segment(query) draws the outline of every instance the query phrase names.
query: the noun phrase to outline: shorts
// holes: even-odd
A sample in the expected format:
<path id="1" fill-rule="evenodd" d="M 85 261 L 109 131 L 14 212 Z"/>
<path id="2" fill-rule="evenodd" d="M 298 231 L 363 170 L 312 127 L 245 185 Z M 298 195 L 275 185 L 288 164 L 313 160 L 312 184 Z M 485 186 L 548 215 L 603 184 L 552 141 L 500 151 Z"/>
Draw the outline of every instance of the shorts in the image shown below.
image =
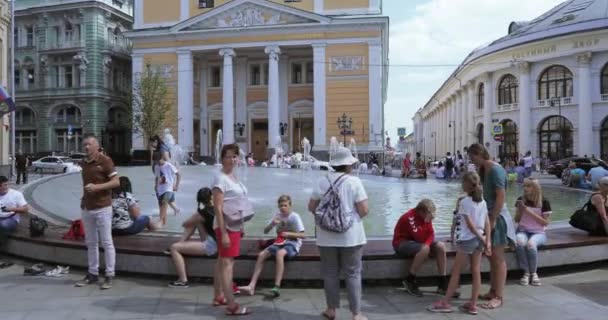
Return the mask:
<path id="1" fill-rule="evenodd" d="M 277 252 L 281 249 L 285 249 L 287 253 L 285 257 L 287 258 L 291 258 L 295 257 L 298 253 L 296 249 L 293 245 L 289 244 L 286 244 L 282 246 L 274 245 L 274 244 L 264 249 L 269 252 L 271 256 L 276 257 Z"/>
<path id="2" fill-rule="evenodd" d="M 112 229 L 112 235 L 117 236 L 134 235 L 141 232 L 149 225 L 150 221 L 150 217 L 145 215 L 140 215 L 137 219 L 133 220 L 133 223 L 128 228 L 120 229 Z"/>
<path id="3" fill-rule="evenodd" d="M 397 256 L 405 258 L 410 258 L 416 255 L 422 248 L 424 244 L 419 242 L 410 240 L 406 240 L 399 243 L 394 249 Z M 436 253 L 436 249 L 438 242 L 433 242 L 430 246 L 430 256 L 433 257 Z"/>
<path id="4" fill-rule="evenodd" d="M 159 205 L 161 205 L 165 203 L 167 204 L 173 202 L 175 202 L 175 195 L 173 192 L 169 191 L 167 192 L 166 192 L 161 195 L 157 196 L 158 201 Z"/>
<path id="5" fill-rule="evenodd" d="M 496 221 L 495 227 L 492 230 L 491 237 L 492 247 L 499 246 L 507 246 L 509 243 L 507 232 L 507 225 L 505 220 L 503 216 L 499 215 Z"/>
<path id="6" fill-rule="evenodd" d="M 469 255 L 472 254 L 476 251 L 481 251 L 481 243 L 478 238 L 468 239 L 470 240 L 457 241 L 456 244 L 457 250 Z"/>
<path id="7" fill-rule="evenodd" d="M 206 255 L 211 256 L 216 255 L 218 252 L 218 247 L 216 242 L 214 238 L 209 235 L 208 234 L 206 240 L 202 242 L 204 253 L 205 251 Z"/>
<path id="8" fill-rule="evenodd" d="M 218 244 L 217 243 L 218 253 L 219 257 L 232 257 L 232 258 L 240 256 L 240 244 L 242 237 L 242 231 L 236 231 L 238 232 L 227 230 L 228 236 L 230 240 L 230 245 L 227 249 L 222 245 L 221 240 L 222 238 L 220 228 L 215 229 L 216 237 Z"/>

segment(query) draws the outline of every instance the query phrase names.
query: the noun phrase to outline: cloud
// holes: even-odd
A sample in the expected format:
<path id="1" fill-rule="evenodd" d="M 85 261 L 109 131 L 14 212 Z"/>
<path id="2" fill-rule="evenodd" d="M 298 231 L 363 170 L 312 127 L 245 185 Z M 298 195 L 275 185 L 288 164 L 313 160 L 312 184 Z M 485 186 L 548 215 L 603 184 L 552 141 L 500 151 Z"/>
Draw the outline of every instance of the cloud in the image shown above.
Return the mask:
<path id="1" fill-rule="evenodd" d="M 482 0 L 430 0 L 415 7 L 412 15 L 404 19 L 400 16 L 400 10 L 392 10 L 387 14 L 391 17 L 389 59 L 390 59 L 388 100 L 385 106 L 385 126 L 390 136 L 395 137 L 397 127 L 406 126 L 409 134 L 413 127 L 411 119 L 416 111 L 426 103 L 430 97 L 441 85 L 456 67 L 473 49 L 506 35 L 508 26 L 511 21 L 522 21 L 534 19 L 563 1 L 564 0 Z M 431 67 L 414 67 L 410 65 L 443 65 Z M 409 1 L 402 1 L 404 7 Z"/>

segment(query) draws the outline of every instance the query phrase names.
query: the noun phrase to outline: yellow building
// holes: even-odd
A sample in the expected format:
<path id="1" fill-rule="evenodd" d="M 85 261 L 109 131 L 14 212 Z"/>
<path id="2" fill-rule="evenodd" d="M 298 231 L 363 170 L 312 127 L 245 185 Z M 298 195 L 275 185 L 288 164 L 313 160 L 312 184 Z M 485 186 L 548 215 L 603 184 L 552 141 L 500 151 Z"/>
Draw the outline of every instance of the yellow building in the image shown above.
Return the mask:
<path id="1" fill-rule="evenodd" d="M 10 29 L 11 16 L 10 13 L 10 2 L 5 0 L 0 0 L 0 83 L 4 88 L 9 89 L 9 70 L 10 66 L 9 61 L 9 43 L 11 34 Z M 10 127 L 9 116 L 8 114 L 0 118 L 0 175 L 8 176 L 10 172 L 9 145 Z"/>
<path id="2" fill-rule="evenodd" d="M 135 27 L 129 36 L 133 41 L 133 75 L 141 73 L 145 65 L 160 66 L 172 87 L 174 106 L 167 124 L 181 146 L 204 156 L 213 154 L 218 129 L 223 129 L 223 143 L 236 142 L 258 159 L 266 157 L 267 150 L 281 143 L 291 151 L 300 151 L 300 140 L 307 137 L 313 145 L 313 151 L 326 149 L 331 136 L 341 137 L 336 119 L 344 114 L 353 119 L 348 141 L 353 137 L 360 148 L 382 146 L 383 114 L 388 73 L 388 18 L 381 15 L 381 0 L 135 0 Z M 134 137 L 134 149 L 145 147 L 140 137 Z"/>

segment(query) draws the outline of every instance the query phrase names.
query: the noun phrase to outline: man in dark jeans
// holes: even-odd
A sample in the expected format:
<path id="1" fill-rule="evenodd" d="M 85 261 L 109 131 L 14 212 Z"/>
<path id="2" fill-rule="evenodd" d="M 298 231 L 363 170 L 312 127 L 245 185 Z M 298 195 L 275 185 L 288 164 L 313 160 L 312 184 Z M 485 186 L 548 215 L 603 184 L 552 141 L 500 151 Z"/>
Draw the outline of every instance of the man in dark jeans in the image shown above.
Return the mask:
<path id="1" fill-rule="evenodd" d="M 447 152 L 446 156 L 445 167 L 445 178 L 447 179 L 451 179 L 453 174 L 454 166 L 454 158 L 452 157 L 450 152 Z"/>
<path id="2" fill-rule="evenodd" d="M 24 184 L 27 184 L 27 170 L 28 160 L 27 156 L 23 154 L 23 153 L 20 149 L 19 151 L 15 158 L 15 164 L 17 173 L 17 177 L 16 184 L 20 184 L 22 178 Z"/>

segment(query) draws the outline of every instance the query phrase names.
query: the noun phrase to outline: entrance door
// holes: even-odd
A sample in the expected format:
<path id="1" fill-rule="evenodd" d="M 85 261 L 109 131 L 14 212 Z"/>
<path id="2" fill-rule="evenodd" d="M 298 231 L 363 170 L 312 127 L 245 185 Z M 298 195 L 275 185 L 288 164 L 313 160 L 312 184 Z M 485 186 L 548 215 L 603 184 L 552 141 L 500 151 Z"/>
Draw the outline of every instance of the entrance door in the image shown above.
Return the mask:
<path id="1" fill-rule="evenodd" d="M 297 152 L 303 152 L 301 142 L 305 137 L 309 140 L 312 148 L 314 141 L 314 123 L 313 118 L 294 118 L 293 122 L 292 143 L 293 149 Z"/>
<path id="2" fill-rule="evenodd" d="M 252 120 L 251 123 L 252 132 L 251 133 L 251 147 L 250 149 L 256 161 L 262 161 L 266 160 L 266 152 L 268 145 L 268 122 L 264 119 L 258 120 Z"/>
<path id="3" fill-rule="evenodd" d="M 219 154 L 216 154 L 216 146 L 217 136 L 218 130 L 222 129 L 223 124 L 222 120 L 212 120 L 210 125 L 211 131 L 210 138 L 211 136 L 211 143 L 209 144 L 211 147 L 210 154 L 212 154 L 213 155 L 215 159 L 218 159 Z"/>

